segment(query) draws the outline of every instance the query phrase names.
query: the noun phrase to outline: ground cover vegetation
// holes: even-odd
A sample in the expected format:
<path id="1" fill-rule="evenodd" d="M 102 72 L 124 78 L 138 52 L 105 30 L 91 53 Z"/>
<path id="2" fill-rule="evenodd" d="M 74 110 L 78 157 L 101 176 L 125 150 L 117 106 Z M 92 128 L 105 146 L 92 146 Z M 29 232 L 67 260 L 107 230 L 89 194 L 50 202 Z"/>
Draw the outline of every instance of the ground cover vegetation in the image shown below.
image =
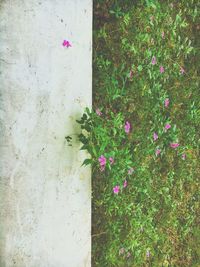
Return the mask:
<path id="1" fill-rule="evenodd" d="M 82 117 L 78 122 L 82 130 L 79 138 L 82 143 L 82 149 L 89 151 L 90 157 L 84 161 L 84 165 L 92 164 L 92 267 L 177 266 L 200 266 L 199 189 L 200 167 L 199 163 L 200 149 L 200 109 L 199 68 L 199 51 L 198 34 L 200 27 L 198 19 L 199 4 L 197 0 L 166 1 L 94 0 L 93 49 L 93 111 L 87 108 Z"/>

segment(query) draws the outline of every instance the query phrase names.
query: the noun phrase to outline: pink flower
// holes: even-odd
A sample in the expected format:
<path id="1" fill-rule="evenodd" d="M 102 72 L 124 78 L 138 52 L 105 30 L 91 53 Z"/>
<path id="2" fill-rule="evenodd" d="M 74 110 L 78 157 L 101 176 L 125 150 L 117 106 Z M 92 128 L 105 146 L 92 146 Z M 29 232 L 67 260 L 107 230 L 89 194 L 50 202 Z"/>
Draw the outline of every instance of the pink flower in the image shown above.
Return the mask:
<path id="1" fill-rule="evenodd" d="M 133 77 L 133 72 L 134 71 L 130 70 L 129 77 L 131 80 Z"/>
<path id="2" fill-rule="evenodd" d="M 127 183 L 128 185 L 127 180 L 125 180 L 123 184 L 124 189 L 126 186 L 127 188 Z"/>
<path id="3" fill-rule="evenodd" d="M 96 110 L 96 114 L 99 116 L 103 115 L 102 114 L 102 112 L 97 108 Z"/>
<path id="4" fill-rule="evenodd" d="M 104 167 L 106 164 L 106 158 L 102 155 L 101 155 L 98 160 L 100 164 L 101 167 Z"/>
<path id="5" fill-rule="evenodd" d="M 183 74 L 185 73 L 185 71 L 183 67 L 180 67 L 180 73 Z"/>
<path id="6" fill-rule="evenodd" d="M 164 102 L 165 107 L 168 107 L 170 102 L 169 99 L 170 98 L 166 98 Z"/>
<path id="7" fill-rule="evenodd" d="M 177 148 L 179 145 L 179 143 L 171 143 L 170 146 L 172 148 Z"/>
<path id="8" fill-rule="evenodd" d="M 134 168 L 130 168 L 128 171 L 129 176 L 130 175 L 134 172 Z"/>
<path id="9" fill-rule="evenodd" d="M 71 47 L 71 45 L 69 41 L 65 40 L 64 39 L 62 46 L 63 44 L 63 46 L 69 48 L 67 47 Z"/>
<path id="10" fill-rule="evenodd" d="M 152 58 L 152 65 L 155 65 L 156 63 L 156 57 L 154 55 Z"/>
<path id="11" fill-rule="evenodd" d="M 154 132 L 153 137 L 153 138 L 155 142 L 158 138 L 158 136 L 156 132 Z"/>
<path id="12" fill-rule="evenodd" d="M 161 152 L 161 150 L 160 149 L 156 149 L 156 152 L 155 153 L 157 157 Z"/>
<path id="13" fill-rule="evenodd" d="M 109 159 L 111 166 L 114 162 L 114 160 L 111 156 Z"/>
<path id="14" fill-rule="evenodd" d="M 114 194 L 118 194 L 120 190 L 120 186 L 115 186 L 113 189 Z"/>
<path id="15" fill-rule="evenodd" d="M 160 66 L 160 73 L 164 73 L 164 71 L 165 71 L 163 66 Z"/>
<path id="16" fill-rule="evenodd" d="M 165 128 L 166 131 L 171 128 L 171 125 L 169 124 L 167 124 L 166 123 Z"/>
<path id="17" fill-rule="evenodd" d="M 186 153 L 182 154 L 182 159 L 185 160 L 186 158 L 186 154 L 184 154 Z"/>
<path id="18" fill-rule="evenodd" d="M 129 122 L 127 120 L 124 127 L 126 133 L 128 134 L 130 132 L 130 128 L 131 126 Z"/>
<path id="19" fill-rule="evenodd" d="M 161 35 L 164 40 L 165 36 L 164 30 L 161 34 Z"/>

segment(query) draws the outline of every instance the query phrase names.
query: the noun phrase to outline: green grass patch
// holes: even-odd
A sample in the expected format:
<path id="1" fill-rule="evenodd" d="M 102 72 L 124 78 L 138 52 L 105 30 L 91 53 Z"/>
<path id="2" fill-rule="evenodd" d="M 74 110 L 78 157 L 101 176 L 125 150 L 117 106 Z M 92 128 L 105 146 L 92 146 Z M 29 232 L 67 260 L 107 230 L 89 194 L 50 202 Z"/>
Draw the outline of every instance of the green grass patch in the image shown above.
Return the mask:
<path id="1" fill-rule="evenodd" d="M 79 137 L 83 145 L 82 149 L 86 149 L 92 157 L 83 163 L 92 165 L 92 184 L 93 188 L 92 209 L 92 267 L 177 266 L 200 266 L 199 191 L 200 165 L 199 167 L 200 124 L 199 51 L 197 34 L 200 28 L 198 17 L 198 1 L 189 0 L 173 1 L 140 1 L 120 0 L 100 1 L 95 0 L 94 5 L 93 76 L 93 111 L 87 109 L 79 122 L 83 131 Z"/>

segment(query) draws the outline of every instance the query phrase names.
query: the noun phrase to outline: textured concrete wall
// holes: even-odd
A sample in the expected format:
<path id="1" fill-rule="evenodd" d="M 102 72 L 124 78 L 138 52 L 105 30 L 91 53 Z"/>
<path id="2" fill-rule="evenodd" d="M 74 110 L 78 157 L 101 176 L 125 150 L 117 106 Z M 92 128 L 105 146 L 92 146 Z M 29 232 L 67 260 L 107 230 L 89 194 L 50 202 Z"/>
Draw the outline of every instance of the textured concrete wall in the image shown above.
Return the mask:
<path id="1" fill-rule="evenodd" d="M 92 75 L 91 70 L 92 36 L 92 0 L 0 0 L 0 132 L 0 259 L 0 267 L 90 267 L 90 226 L 91 222 L 90 177 L 90 168 L 79 168 L 86 154 L 79 152 L 79 144 L 74 138 L 73 147 L 66 146 L 65 135 L 76 134 L 79 130 L 75 122 L 85 106 L 91 106 L 91 85 Z M 62 45 L 63 39 L 68 39 L 73 46 L 65 49 Z"/>

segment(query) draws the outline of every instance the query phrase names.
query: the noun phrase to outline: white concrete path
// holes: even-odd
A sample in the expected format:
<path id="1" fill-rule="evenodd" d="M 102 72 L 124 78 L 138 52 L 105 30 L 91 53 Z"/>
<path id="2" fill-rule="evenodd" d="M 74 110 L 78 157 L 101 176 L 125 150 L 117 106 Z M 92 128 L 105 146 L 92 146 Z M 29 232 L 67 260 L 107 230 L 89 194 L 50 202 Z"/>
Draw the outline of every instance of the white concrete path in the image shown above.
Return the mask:
<path id="1" fill-rule="evenodd" d="M 86 154 L 79 152 L 79 143 L 74 139 L 72 148 L 68 146 L 64 136 L 79 133 L 79 128 L 74 119 L 79 118 L 85 106 L 91 106 L 92 88 L 92 0 L 0 0 L 0 177 L 0 267 L 89 267 L 91 243 L 90 233 L 91 223 L 91 193 L 90 168 L 79 168 Z M 69 40 L 73 46 L 68 48 L 61 46 L 64 39 Z"/>

